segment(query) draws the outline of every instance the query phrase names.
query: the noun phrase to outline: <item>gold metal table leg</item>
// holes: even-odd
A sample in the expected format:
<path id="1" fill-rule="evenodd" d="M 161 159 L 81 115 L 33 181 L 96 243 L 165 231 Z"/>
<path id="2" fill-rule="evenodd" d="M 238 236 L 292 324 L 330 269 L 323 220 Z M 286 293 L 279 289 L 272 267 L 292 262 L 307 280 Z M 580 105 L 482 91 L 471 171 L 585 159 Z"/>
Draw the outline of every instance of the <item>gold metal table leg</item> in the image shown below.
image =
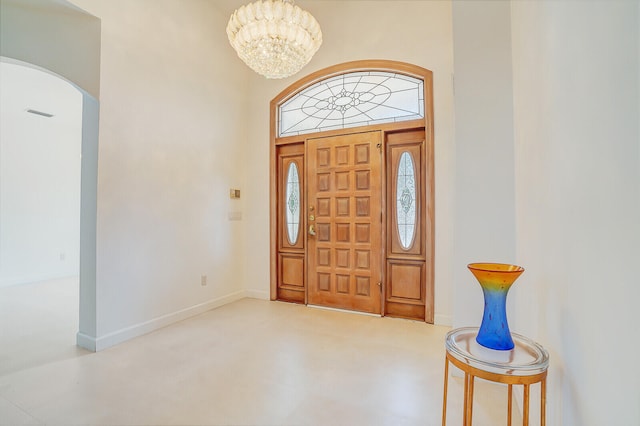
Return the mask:
<path id="1" fill-rule="evenodd" d="M 546 377 L 542 379 L 541 384 L 541 426 L 546 426 Z"/>
<path id="2" fill-rule="evenodd" d="M 445 357 L 444 381 L 443 403 L 442 420 L 442 426 L 446 426 L 446 419 L 447 401 L 448 379 L 448 366 L 449 362 L 447 357 Z"/>
<path id="3" fill-rule="evenodd" d="M 472 375 L 470 375 L 469 391 L 468 420 L 468 426 L 472 426 L 473 405 L 474 385 L 474 381 L 475 377 Z"/>
<path id="4" fill-rule="evenodd" d="M 523 405 L 524 403 L 523 412 L 523 426 L 528 426 L 529 424 L 529 401 L 530 385 L 528 384 L 524 384 L 524 388 Z"/>
<path id="5" fill-rule="evenodd" d="M 464 383 L 464 403 L 463 424 L 464 426 L 468 426 L 468 419 L 467 415 L 468 405 L 468 393 L 469 377 L 469 373 L 465 372 Z"/>
<path id="6" fill-rule="evenodd" d="M 508 404 L 507 421 L 507 425 L 510 426 L 512 425 L 512 405 L 513 389 L 513 385 L 509 383 L 508 388 Z"/>

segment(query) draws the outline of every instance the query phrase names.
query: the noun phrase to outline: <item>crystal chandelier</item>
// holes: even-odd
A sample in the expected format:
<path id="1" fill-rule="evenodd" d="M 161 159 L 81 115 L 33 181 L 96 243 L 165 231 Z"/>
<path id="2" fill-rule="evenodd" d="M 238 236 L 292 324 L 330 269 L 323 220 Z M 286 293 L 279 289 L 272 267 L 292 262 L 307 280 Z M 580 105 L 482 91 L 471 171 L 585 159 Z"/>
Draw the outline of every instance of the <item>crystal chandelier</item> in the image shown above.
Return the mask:
<path id="1" fill-rule="evenodd" d="M 319 24 L 312 15 L 293 4 L 293 0 L 259 0 L 241 7 L 232 14 L 226 29 L 230 43 L 240 57 L 251 69 L 267 78 L 283 78 L 293 75 L 309 62 L 322 43 L 322 35 Z"/>

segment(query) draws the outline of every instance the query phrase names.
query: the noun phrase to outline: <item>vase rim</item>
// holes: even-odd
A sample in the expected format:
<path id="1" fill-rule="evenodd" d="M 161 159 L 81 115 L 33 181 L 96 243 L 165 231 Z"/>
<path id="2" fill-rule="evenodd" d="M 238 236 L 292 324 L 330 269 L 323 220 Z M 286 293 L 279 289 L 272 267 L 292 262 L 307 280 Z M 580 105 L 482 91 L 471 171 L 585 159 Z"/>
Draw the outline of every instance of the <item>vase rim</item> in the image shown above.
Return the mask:
<path id="1" fill-rule="evenodd" d="M 476 263 L 471 263 L 467 265 L 468 268 L 474 270 L 493 272 L 516 272 L 520 273 L 524 271 L 523 267 L 517 265 L 501 263 L 485 262 L 478 262 Z"/>

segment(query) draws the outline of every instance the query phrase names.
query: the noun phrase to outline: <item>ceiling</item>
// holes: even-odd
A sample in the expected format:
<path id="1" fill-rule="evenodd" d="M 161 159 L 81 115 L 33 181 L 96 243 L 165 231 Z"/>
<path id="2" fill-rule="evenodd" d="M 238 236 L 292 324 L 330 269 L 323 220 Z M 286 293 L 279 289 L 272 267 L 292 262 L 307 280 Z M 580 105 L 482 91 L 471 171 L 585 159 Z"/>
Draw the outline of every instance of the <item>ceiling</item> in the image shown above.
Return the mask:
<path id="1" fill-rule="evenodd" d="M 211 0 L 212 4 L 219 10 L 225 14 L 230 16 L 233 12 L 241 6 L 249 3 L 254 0 Z"/>
<path id="2" fill-rule="evenodd" d="M 210 0 L 216 8 L 226 15 L 230 15 L 237 9 L 243 5 L 253 2 L 257 0 Z M 307 9 L 307 6 L 314 2 L 333 1 L 335 0 L 300 0 L 298 1 L 294 0 L 294 4 L 296 4 L 303 9 Z M 341 0 L 344 1 L 361 1 L 359 0 Z"/>
<path id="3" fill-rule="evenodd" d="M 82 9 L 73 4 L 72 0 L 2 0 L 3 3 L 16 5 L 22 7 L 45 8 L 45 9 L 54 10 L 61 12 L 67 12 L 69 8 L 78 11 L 85 13 Z"/>

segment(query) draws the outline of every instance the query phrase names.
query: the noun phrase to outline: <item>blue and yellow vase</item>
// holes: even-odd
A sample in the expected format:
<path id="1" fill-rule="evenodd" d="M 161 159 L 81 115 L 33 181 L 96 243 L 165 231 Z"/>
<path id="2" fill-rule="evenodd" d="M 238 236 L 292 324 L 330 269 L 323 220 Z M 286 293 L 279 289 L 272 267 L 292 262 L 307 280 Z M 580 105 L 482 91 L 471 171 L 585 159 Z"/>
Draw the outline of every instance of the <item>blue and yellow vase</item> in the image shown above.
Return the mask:
<path id="1" fill-rule="evenodd" d="M 473 263 L 468 265 L 469 269 L 480 283 L 484 296 L 484 309 L 482 322 L 476 340 L 481 345 L 491 349 L 500 350 L 510 350 L 514 348 L 514 343 L 509 329 L 506 312 L 506 297 L 511 286 L 520 275 L 524 272 L 524 268 L 515 265 L 495 263 Z"/>

